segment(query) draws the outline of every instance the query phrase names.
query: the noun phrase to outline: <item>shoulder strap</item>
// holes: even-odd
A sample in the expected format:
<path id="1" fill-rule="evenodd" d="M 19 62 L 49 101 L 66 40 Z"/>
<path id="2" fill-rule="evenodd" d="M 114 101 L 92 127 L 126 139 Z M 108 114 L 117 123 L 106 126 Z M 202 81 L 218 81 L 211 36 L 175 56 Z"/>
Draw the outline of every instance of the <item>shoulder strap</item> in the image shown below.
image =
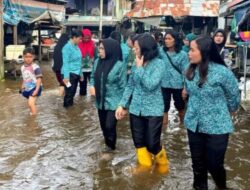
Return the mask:
<path id="1" fill-rule="evenodd" d="M 224 51 L 224 47 L 223 47 L 220 52 L 220 54 L 221 56 Z"/>
<path id="2" fill-rule="evenodd" d="M 167 52 L 165 52 L 167 57 L 168 57 L 169 60 L 172 66 L 178 73 L 182 75 L 182 73 L 173 63 L 171 58 Z"/>

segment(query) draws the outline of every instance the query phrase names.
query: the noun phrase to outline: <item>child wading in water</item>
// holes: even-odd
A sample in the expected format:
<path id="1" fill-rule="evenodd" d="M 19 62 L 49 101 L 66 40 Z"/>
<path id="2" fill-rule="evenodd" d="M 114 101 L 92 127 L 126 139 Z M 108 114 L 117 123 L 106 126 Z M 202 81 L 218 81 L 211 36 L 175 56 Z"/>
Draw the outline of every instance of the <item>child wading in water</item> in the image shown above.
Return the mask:
<path id="1" fill-rule="evenodd" d="M 37 113 L 37 109 L 35 104 L 36 102 L 37 97 L 41 95 L 42 87 L 42 73 L 40 68 L 37 64 L 33 62 L 34 60 L 34 51 L 32 48 L 28 47 L 23 52 L 24 61 L 24 65 L 21 68 L 22 75 L 23 79 L 22 85 L 22 89 L 21 91 L 23 96 L 28 99 L 28 105 L 30 110 L 30 114 L 32 115 L 36 115 Z"/>

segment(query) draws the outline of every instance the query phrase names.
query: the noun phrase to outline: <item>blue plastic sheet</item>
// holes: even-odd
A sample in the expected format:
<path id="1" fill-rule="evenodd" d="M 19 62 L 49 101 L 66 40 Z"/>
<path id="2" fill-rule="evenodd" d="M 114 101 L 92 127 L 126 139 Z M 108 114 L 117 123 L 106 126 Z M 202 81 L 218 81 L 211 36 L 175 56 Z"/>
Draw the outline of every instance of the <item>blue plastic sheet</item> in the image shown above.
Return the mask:
<path id="1" fill-rule="evenodd" d="M 4 17 L 4 22 L 7 23 L 11 25 L 16 25 L 21 21 L 22 21 L 29 24 L 41 19 L 47 18 L 51 18 L 56 21 L 60 22 L 64 21 L 65 15 L 65 10 L 64 6 L 60 5 L 55 5 L 47 3 L 40 2 L 29 0 L 30 1 L 25 0 L 21 1 L 13 0 L 4 0 L 4 12 L 3 19 Z"/>

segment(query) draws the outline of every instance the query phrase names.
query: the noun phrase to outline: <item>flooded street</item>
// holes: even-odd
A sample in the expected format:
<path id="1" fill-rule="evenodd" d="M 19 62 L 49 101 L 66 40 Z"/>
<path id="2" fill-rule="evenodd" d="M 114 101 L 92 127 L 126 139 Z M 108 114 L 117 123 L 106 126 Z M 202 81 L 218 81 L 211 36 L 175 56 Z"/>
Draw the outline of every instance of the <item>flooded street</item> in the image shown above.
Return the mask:
<path id="1" fill-rule="evenodd" d="M 26 105 L 26 101 L 22 96 L 18 94 L 18 89 L 20 85 L 20 80 L 7 80 L 0 83 L 0 189 L 19 189 L 24 190 L 57 189 L 64 189 L 77 190 L 81 189 L 116 190 L 116 189 L 137 190 L 157 189 L 164 190 L 187 190 L 192 189 L 193 176 L 192 172 L 190 155 L 188 145 L 188 141 L 185 128 L 179 126 L 176 111 L 172 108 L 170 117 L 171 123 L 169 128 L 164 130 L 162 138 L 170 160 L 170 174 L 165 176 L 158 174 L 155 170 L 141 175 L 133 176 L 128 172 L 128 168 L 132 167 L 136 164 L 135 150 L 132 141 L 128 119 L 118 123 L 118 133 L 117 150 L 106 160 L 102 160 L 102 152 L 104 148 L 103 138 L 99 124 L 97 113 L 94 104 L 94 100 L 89 96 L 85 97 L 81 97 L 77 94 L 75 98 L 75 105 L 69 109 L 63 109 L 63 99 L 57 95 L 57 83 L 49 64 L 43 64 L 42 68 L 44 75 L 43 81 L 44 85 L 44 90 L 37 102 L 39 114 L 35 117 L 31 117 Z M 231 188 L 239 190 L 247 190 L 250 186 L 250 113 L 240 111 L 237 121 L 235 133 L 231 135 L 230 140 L 229 148 L 226 155 L 226 164 L 228 184 Z M 210 177 L 209 184 L 210 189 L 214 189 L 215 186 Z"/>

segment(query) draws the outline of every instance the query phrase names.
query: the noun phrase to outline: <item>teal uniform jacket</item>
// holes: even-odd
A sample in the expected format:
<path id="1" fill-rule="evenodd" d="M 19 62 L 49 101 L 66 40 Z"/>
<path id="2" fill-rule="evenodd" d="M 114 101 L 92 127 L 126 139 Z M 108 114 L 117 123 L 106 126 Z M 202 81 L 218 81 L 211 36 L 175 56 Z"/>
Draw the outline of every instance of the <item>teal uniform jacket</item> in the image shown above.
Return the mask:
<path id="1" fill-rule="evenodd" d="M 189 52 L 190 48 L 189 46 L 183 45 L 182 48 L 183 51 L 187 53 Z"/>
<path id="2" fill-rule="evenodd" d="M 129 113 L 139 116 L 163 116 L 164 110 L 164 105 L 162 93 L 161 88 L 162 79 L 165 72 L 165 66 L 162 60 L 156 58 L 152 59 L 154 60 L 149 61 L 146 66 L 137 68 L 136 66 L 133 66 L 131 75 L 130 75 L 128 83 L 126 86 L 122 99 L 119 105 L 125 108 L 129 108 Z M 132 98 L 131 103 L 129 103 L 131 96 Z"/>
<path id="3" fill-rule="evenodd" d="M 132 66 L 134 65 L 135 57 L 135 55 L 133 49 L 130 49 L 129 52 L 128 56 L 127 69 L 127 74 L 130 74 L 132 70 Z"/>
<path id="4" fill-rule="evenodd" d="M 162 86 L 163 88 L 182 89 L 184 85 L 184 75 L 185 71 L 189 64 L 187 53 L 183 51 L 181 51 L 178 53 L 172 52 L 168 52 L 168 53 L 171 58 L 173 63 L 182 73 L 181 75 L 171 64 L 165 52 L 162 47 L 160 50 L 159 48 L 160 57 L 163 61 L 165 63 L 166 69 L 164 74 L 164 78 L 162 82 Z"/>
<path id="5" fill-rule="evenodd" d="M 105 110 L 110 110 L 114 111 L 118 107 L 118 103 L 119 103 L 121 99 L 126 85 L 127 79 L 126 71 L 122 61 L 117 61 L 115 65 L 114 65 L 112 69 L 109 73 L 107 80 L 106 87 L 106 93 L 105 100 L 104 104 Z M 94 88 L 94 77 L 95 71 L 99 62 L 99 59 L 97 59 L 94 64 L 91 75 L 90 80 L 90 86 L 93 86 Z M 101 109 L 102 102 L 98 105 L 96 101 L 96 105 L 97 109 Z"/>
<path id="6" fill-rule="evenodd" d="M 211 134 L 224 134 L 233 132 L 233 125 L 231 117 L 230 112 L 234 112 L 238 109 L 240 101 L 240 95 L 238 87 L 238 83 L 233 73 L 225 66 L 213 63 L 209 63 L 209 67 L 208 72 L 207 79 L 201 88 L 198 87 L 199 75 L 198 71 L 196 68 L 194 79 L 190 81 L 186 78 L 186 87 L 189 97 L 187 109 L 185 116 L 184 123 L 186 128 L 194 132 L 198 131 L 198 132 L 202 133 Z"/>
<path id="7" fill-rule="evenodd" d="M 62 50 L 63 62 L 61 74 L 62 72 L 64 79 L 69 79 L 70 72 L 71 73 L 73 73 L 77 75 L 83 76 L 82 71 L 82 55 L 80 50 L 78 46 L 71 43 L 73 42 L 69 41 L 63 48 Z"/>
<path id="8" fill-rule="evenodd" d="M 121 43 L 122 55 L 124 66 L 125 67 L 127 68 L 128 62 L 128 60 L 130 49 L 127 45 L 126 43 Z"/>

